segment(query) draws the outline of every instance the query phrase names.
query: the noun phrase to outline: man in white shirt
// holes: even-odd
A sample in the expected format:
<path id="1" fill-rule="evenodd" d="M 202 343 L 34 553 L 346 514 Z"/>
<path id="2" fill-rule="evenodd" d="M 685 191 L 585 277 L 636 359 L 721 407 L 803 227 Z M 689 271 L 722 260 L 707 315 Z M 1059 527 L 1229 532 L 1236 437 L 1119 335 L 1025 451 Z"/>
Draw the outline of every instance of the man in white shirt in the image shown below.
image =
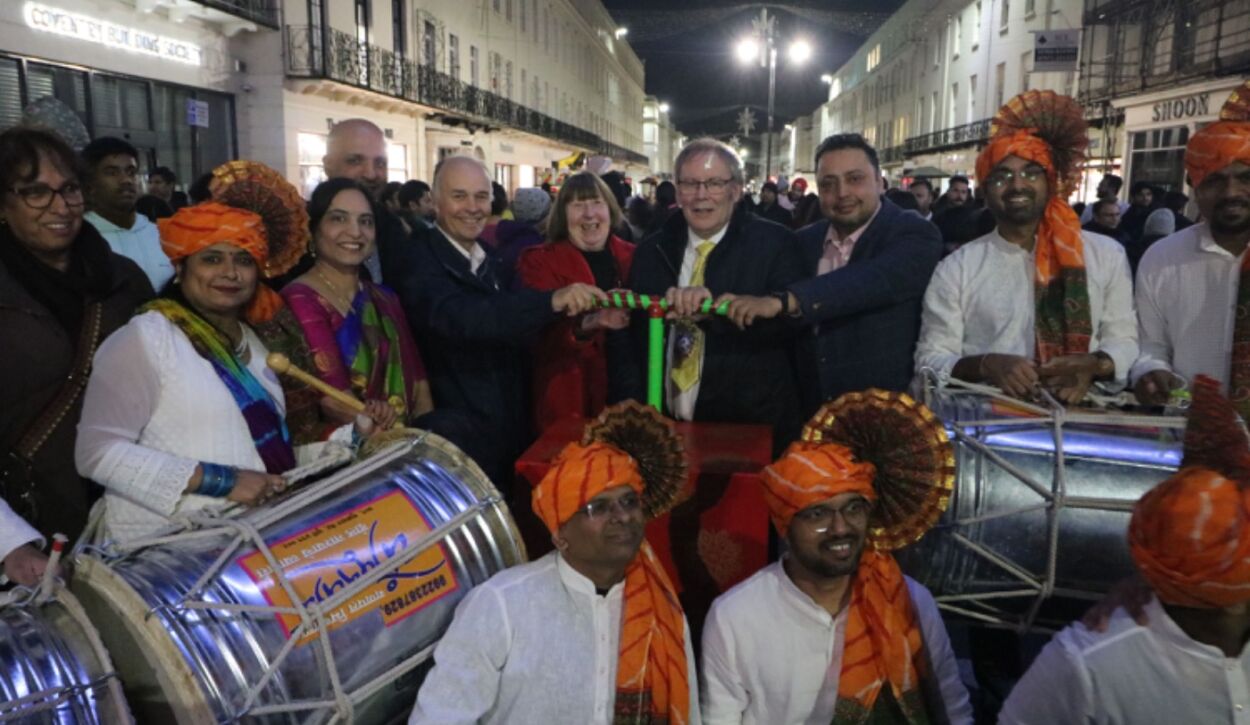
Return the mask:
<path id="1" fill-rule="evenodd" d="M 952 376 L 970 382 L 987 382 L 1016 397 L 1033 398 L 1041 385 L 1066 404 L 1079 403 L 1096 380 L 1121 388 L 1139 351 L 1128 260 L 1122 247 L 1112 239 L 1080 229 L 1079 220 L 1063 198 L 1080 155 L 1071 151 L 1082 139 L 1042 138 L 1033 133 L 1008 127 L 992 139 L 977 159 L 977 173 L 986 191 L 986 204 L 998 224 L 996 230 L 962 247 L 939 263 L 925 295 L 920 339 L 916 353 L 916 371 L 930 370 L 942 380 Z"/>
<path id="2" fill-rule="evenodd" d="M 703 630 L 701 689 L 704 722 L 722 724 L 792 725 L 876 722 L 973 722 L 968 695 L 959 678 L 956 661 L 934 600 L 924 587 L 903 575 L 892 555 L 868 539 L 869 519 L 877 494 L 874 485 L 877 469 L 838 443 L 795 443 L 781 459 L 765 469 L 761 476 L 772 521 L 789 546 L 784 557 L 715 600 Z"/>
<path id="3" fill-rule="evenodd" d="M 0 560 L 3 574 L 11 581 L 23 586 L 32 586 L 39 582 L 43 575 L 49 558 L 40 550 L 44 543 L 42 536 L 20 516 L 16 514 L 5 500 L 0 497 Z"/>
<path id="4" fill-rule="evenodd" d="M 1250 320 L 1237 321 L 1237 311 L 1250 296 L 1250 278 L 1246 271 L 1246 248 L 1250 240 L 1250 122 L 1220 121 L 1197 132 L 1187 144 L 1186 167 L 1203 221 L 1156 242 L 1144 254 L 1138 270 L 1136 292 L 1142 355 L 1132 367 L 1131 376 L 1138 399 L 1147 405 L 1165 404 L 1172 390 L 1204 373 L 1231 388 L 1244 416 L 1250 412 L 1250 353 L 1237 360 L 1235 351 L 1250 344 Z"/>
<path id="5" fill-rule="evenodd" d="M 557 550 L 536 561 L 501 572 L 470 592 L 458 607 L 453 623 L 434 651 L 435 666 L 422 685 L 409 724 L 525 723 L 603 725 L 619 721 L 682 725 L 699 722 L 696 681 L 689 631 L 675 591 L 643 536 L 645 522 L 642 499 L 645 486 L 637 462 L 623 451 L 606 443 L 569 444 L 533 493 L 533 510 L 548 527 Z"/>
<path id="6" fill-rule="evenodd" d="M 145 216 L 137 213 L 135 207 L 138 196 L 138 152 L 131 144 L 119 138 L 100 137 L 88 144 L 81 153 L 86 169 L 86 187 L 91 210 L 83 216 L 106 240 L 113 252 L 134 260 L 148 277 L 153 289 L 159 293 L 174 276 L 174 267 L 161 249 L 159 232 L 155 224 Z"/>
<path id="7" fill-rule="evenodd" d="M 1010 725 L 1066 723 L 1250 723 L 1250 557 L 1250 510 L 1244 490 L 1250 479 L 1245 462 L 1250 455 L 1231 403 L 1219 395 L 1217 381 L 1198 378 L 1186 437 L 1185 468 L 1147 493 L 1134 507 L 1128 534 L 1133 560 L 1156 595 L 1143 609 L 1148 623 L 1140 625 L 1123 609 L 1116 609 L 1105 631 L 1096 632 L 1077 622 L 1055 635 L 1014 688 L 1000 714 L 999 722 Z"/>

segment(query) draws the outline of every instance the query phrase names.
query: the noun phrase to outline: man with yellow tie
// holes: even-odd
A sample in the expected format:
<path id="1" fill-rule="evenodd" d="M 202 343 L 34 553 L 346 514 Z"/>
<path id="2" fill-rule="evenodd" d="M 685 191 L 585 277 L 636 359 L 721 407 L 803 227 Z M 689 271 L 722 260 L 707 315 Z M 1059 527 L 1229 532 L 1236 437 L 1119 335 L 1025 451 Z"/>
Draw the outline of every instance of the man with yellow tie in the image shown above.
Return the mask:
<path id="1" fill-rule="evenodd" d="M 795 371 L 795 343 L 801 328 L 786 319 L 771 320 L 740 331 L 725 318 L 697 316 L 697 308 L 704 300 L 725 294 L 764 295 L 784 292 L 789 284 L 804 279 L 804 262 L 792 231 L 738 208 L 744 180 L 741 158 L 729 147 L 714 139 L 698 139 L 684 146 L 674 164 L 681 215 L 673 215 L 661 230 L 644 240 L 636 250 L 629 280 L 630 289 L 640 293 L 665 296 L 670 305 L 670 316 L 676 319 L 666 339 L 665 413 L 679 420 L 768 424 L 774 428 L 774 447 L 779 450 L 796 437 L 802 421 L 799 388 Z M 627 345 L 618 337 L 612 374 L 625 396 L 643 399 L 645 374 L 646 319 L 635 314 Z"/>

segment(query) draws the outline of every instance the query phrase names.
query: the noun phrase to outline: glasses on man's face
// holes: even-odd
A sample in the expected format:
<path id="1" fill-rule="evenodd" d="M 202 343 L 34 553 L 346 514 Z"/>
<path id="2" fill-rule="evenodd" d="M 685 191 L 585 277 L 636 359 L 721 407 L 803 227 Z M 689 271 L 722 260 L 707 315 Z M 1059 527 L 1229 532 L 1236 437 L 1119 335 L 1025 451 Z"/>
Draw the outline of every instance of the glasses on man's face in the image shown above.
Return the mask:
<path id="1" fill-rule="evenodd" d="M 589 520 L 594 521 L 607 518 L 614 509 L 625 515 L 629 515 L 641 510 L 641 499 L 636 493 L 630 493 L 615 499 L 597 499 L 589 502 L 578 512 L 585 515 Z"/>
<path id="2" fill-rule="evenodd" d="M 794 519 L 815 527 L 823 528 L 832 526 L 836 516 L 841 516 L 848 526 L 860 528 L 866 524 L 872 508 L 871 503 L 865 499 L 859 498 L 837 508 L 823 504 L 808 507 L 795 514 Z"/>
<path id="3" fill-rule="evenodd" d="M 710 179 L 702 181 L 686 180 L 681 180 L 677 182 L 677 186 L 680 191 L 685 194 L 690 195 L 696 194 L 700 188 L 704 189 L 710 194 L 721 194 L 733 181 L 732 177 L 724 179 Z"/>
<path id="4" fill-rule="evenodd" d="M 71 207 L 81 206 L 84 202 L 84 196 L 82 186 L 75 182 L 67 182 L 56 190 L 45 184 L 38 184 L 26 187 L 14 187 L 9 190 L 20 197 L 27 206 L 36 210 L 42 210 L 48 208 L 52 203 L 55 196 L 59 194 L 67 205 Z"/>
<path id="5" fill-rule="evenodd" d="M 1045 178 L 1045 170 L 1039 167 L 1028 167 L 1019 171 L 1003 170 L 995 171 L 988 176 L 987 183 L 996 188 L 1003 188 L 1009 185 L 1014 179 L 1018 178 L 1027 183 L 1033 183 Z"/>

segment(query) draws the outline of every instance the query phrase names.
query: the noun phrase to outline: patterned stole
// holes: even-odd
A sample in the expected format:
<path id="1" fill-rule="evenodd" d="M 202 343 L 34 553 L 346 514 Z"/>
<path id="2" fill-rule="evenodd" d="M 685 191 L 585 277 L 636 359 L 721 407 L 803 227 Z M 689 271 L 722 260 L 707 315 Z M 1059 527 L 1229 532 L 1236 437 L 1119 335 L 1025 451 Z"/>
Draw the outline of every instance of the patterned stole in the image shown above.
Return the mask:
<path id="1" fill-rule="evenodd" d="M 1233 339 L 1228 389 L 1230 399 L 1244 420 L 1250 421 L 1250 251 L 1243 253 L 1236 299 Z"/>
<path id="2" fill-rule="evenodd" d="M 1079 219 L 1068 204 L 1058 195 L 1053 195 L 1047 205 L 1037 231 L 1035 290 L 1035 333 L 1037 362 L 1043 364 L 1057 356 L 1088 353 L 1092 330 L 1090 303 Z"/>
<path id="3" fill-rule="evenodd" d="M 405 373 L 399 331 L 393 318 L 380 312 L 385 303 L 377 286 L 366 282 L 355 296 L 349 313 L 335 334 L 344 365 L 348 368 L 353 389 L 364 399 L 384 399 L 397 411 L 401 420 L 406 420 L 415 405 L 415 390 L 409 390 Z"/>
<path id="4" fill-rule="evenodd" d="M 141 307 L 140 312 L 154 310 L 165 316 L 185 334 L 197 352 L 210 363 L 231 394 L 243 415 L 256 448 L 268 473 L 279 474 L 294 468 L 296 463 L 289 433 L 282 416 L 273 400 L 255 377 L 234 355 L 224 337 L 205 320 L 186 307 L 173 300 L 159 298 Z"/>

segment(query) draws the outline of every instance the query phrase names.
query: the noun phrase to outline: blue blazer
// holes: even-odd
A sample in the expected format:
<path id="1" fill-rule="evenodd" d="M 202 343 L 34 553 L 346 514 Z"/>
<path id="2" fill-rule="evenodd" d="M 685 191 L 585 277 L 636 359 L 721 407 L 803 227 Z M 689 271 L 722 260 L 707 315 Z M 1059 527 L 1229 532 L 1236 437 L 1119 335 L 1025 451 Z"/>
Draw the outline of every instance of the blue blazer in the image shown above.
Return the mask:
<path id="1" fill-rule="evenodd" d="M 813 335 L 805 335 L 800 346 L 799 365 L 806 409 L 809 416 L 821 404 L 848 392 L 874 387 L 899 391 L 906 390 L 913 376 L 915 349 L 919 334 L 923 296 L 931 276 L 942 255 L 941 235 L 932 223 L 882 198 L 880 211 L 855 244 L 848 265 L 818 277 L 817 272 L 830 222 L 826 220 L 805 227 L 798 234 L 808 278 L 788 286 L 801 305 L 804 323 L 814 325 Z"/>

